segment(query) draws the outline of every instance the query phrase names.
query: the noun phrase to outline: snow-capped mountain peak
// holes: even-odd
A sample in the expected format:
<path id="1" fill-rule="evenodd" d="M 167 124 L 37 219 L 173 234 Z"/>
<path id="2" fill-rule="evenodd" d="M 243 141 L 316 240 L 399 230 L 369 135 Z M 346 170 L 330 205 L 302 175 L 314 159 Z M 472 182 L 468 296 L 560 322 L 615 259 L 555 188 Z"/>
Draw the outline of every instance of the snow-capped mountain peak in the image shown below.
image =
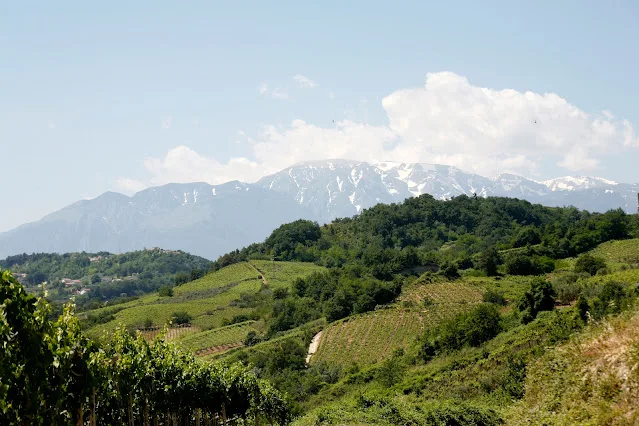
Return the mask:
<path id="1" fill-rule="evenodd" d="M 121 252 L 152 246 L 181 249 L 213 259 L 223 253 L 265 238 L 276 226 L 302 218 L 326 223 L 336 218 L 353 216 L 379 203 L 398 203 L 410 197 L 428 194 L 439 200 L 461 195 L 485 197 L 494 196 L 514 197 L 549 206 L 573 206 L 591 211 L 603 211 L 620 207 L 629 212 L 636 212 L 639 186 L 615 182 L 597 177 L 565 177 L 538 182 L 507 172 L 491 179 L 450 166 L 414 163 L 384 162 L 373 164 L 357 161 L 335 159 L 301 163 L 264 178 L 254 184 L 233 181 L 213 186 L 206 183 L 174 183 L 143 190 L 130 197 L 116 193 L 106 193 L 91 200 L 80 201 L 47 216 L 37 222 L 0 234 L 0 258 L 12 254 L 26 252 L 114 251 Z"/>
<path id="2" fill-rule="evenodd" d="M 593 189 L 619 185 L 618 183 L 604 178 L 599 177 L 577 176 L 565 176 L 544 181 L 542 183 L 552 191 L 562 190 L 563 191 L 570 191 L 586 189 Z"/>

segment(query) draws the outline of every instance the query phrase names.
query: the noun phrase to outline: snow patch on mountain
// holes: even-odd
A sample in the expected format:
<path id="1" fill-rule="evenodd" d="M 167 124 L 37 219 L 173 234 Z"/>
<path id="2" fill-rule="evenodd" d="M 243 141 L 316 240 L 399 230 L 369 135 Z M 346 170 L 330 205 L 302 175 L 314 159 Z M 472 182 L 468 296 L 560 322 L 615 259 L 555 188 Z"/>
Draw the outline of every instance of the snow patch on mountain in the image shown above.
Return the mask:
<path id="1" fill-rule="evenodd" d="M 565 176 L 544 181 L 542 183 L 552 191 L 556 191 L 560 190 L 565 191 L 570 191 L 586 189 L 601 188 L 608 186 L 615 186 L 619 183 L 600 177 L 576 176 Z"/>

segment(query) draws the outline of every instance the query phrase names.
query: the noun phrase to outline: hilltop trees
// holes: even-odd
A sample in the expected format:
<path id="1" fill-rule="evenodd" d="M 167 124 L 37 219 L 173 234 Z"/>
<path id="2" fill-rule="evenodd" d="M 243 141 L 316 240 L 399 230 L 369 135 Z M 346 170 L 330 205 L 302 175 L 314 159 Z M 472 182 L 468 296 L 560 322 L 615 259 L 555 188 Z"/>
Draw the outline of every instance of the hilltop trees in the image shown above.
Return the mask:
<path id="1" fill-rule="evenodd" d="M 574 256 L 589 250 L 604 241 L 630 237 L 632 219 L 620 209 L 601 214 L 594 214 L 572 208 L 550 208 L 520 200 L 496 197 L 474 199 L 462 195 L 447 201 L 435 200 L 432 196 L 425 194 L 397 204 L 375 206 L 352 218 L 338 219 L 325 226 L 302 220 L 278 227 L 263 243 L 255 244 L 222 256 L 214 263 L 217 268 L 254 257 L 287 260 L 312 261 L 324 266 L 340 268 L 356 264 L 362 266 L 376 278 L 385 281 L 393 280 L 395 275 L 417 268 L 434 265 L 455 264 L 462 270 L 469 266 L 471 258 L 477 268 L 492 276 L 497 274 L 497 266 L 501 264 L 499 250 L 530 248 L 525 256 L 537 256 L 531 265 L 525 264 L 516 258 L 511 261 L 512 272 L 520 274 L 536 274 L 552 270 L 552 259 Z"/>
<path id="2" fill-rule="evenodd" d="M 264 247 L 272 252 L 274 256 L 279 257 L 285 260 L 291 260 L 295 258 L 295 251 L 298 245 L 304 247 L 312 244 L 319 240 L 321 236 L 320 228 L 317 223 L 305 220 L 300 220 L 280 226 L 268 237 L 264 243 Z"/>

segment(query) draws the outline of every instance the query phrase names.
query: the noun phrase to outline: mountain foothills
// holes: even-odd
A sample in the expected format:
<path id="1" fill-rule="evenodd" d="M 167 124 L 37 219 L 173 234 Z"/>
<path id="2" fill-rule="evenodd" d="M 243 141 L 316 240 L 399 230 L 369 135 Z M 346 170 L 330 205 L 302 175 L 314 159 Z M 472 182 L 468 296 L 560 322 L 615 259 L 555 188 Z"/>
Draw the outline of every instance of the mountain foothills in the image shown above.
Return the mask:
<path id="1" fill-rule="evenodd" d="M 42 283 L 46 282 L 47 298 L 59 306 L 59 302 L 67 302 L 70 296 L 76 297 L 81 306 L 137 296 L 157 290 L 164 286 L 173 286 L 175 282 L 184 282 L 201 277 L 210 269 L 211 263 L 206 259 L 183 252 L 155 248 L 121 254 L 112 254 L 107 252 L 54 254 L 43 253 L 14 255 L 0 261 L 0 268 L 11 270 L 17 280 L 21 282 L 30 293 L 38 293 Z"/>
<path id="2" fill-rule="evenodd" d="M 539 183 L 510 173 L 488 178 L 466 172 L 450 166 L 383 162 L 375 164 L 343 160 L 332 160 L 299 164 L 250 184 L 234 182 L 214 186 L 202 183 L 172 184 L 143 190 L 131 197 L 110 192 L 91 200 L 80 201 L 39 220 L 0 234 L 0 258 L 20 253 L 45 252 L 92 252 L 105 251 L 117 253 L 155 247 L 185 251 L 212 259 L 223 253 L 265 238 L 279 225 L 298 219 L 327 223 L 338 217 L 351 217 L 379 203 L 398 203 L 409 197 L 430 193 L 437 199 L 448 199 L 456 195 L 501 196 L 514 197 L 549 206 L 572 206 L 598 212 L 619 208 L 629 212 L 635 212 L 639 185 L 618 183 L 595 177 L 565 177 Z"/>
<path id="3" fill-rule="evenodd" d="M 639 311 L 639 218 L 620 209 L 595 214 L 573 208 L 546 207 L 518 199 L 460 195 L 444 201 L 426 193 L 395 204 L 379 204 L 352 218 L 339 219 L 324 225 L 301 219 L 279 226 L 265 239 L 219 256 L 205 276 L 174 280 L 175 286 L 128 300 L 116 300 L 76 314 L 68 306 L 58 320 L 52 319 L 44 300 L 35 303 L 8 272 L 3 272 L 2 299 L 20 301 L 1 305 L 0 337 L 6 350 L 0 359 L 0 413 L 14 423 L 42 424 L 47 407 L 59 407 L 60 417 L 75 423 L 84 415 L 112 424 L 156 419 L 157 424 L 190 423 L 202 420 L 238 423 L 248 421 L 306 425 L 329 424 L 495 425 L 504 424 L 637 424 L 637 412 Z M 27 374 L 4 374 L 19 364 Z M 58 389 L 43 378 L 55 377 L 62 386 Z M 45 406 L 19 402 L 41 400 Z"/>

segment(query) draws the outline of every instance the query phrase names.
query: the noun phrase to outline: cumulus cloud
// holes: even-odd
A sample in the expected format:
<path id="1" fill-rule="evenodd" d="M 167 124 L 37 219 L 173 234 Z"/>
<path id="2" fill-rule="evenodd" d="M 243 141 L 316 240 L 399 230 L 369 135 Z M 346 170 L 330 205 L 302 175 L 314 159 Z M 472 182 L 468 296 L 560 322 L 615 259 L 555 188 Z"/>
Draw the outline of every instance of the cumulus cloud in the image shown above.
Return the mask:
<path id="1" fill-rule="evenodd" d="M 149 183 L 154 186 L 172 182 L 182 183 L 187 182 L 205 182 L 217 184 L 239 179 L 252 181 L 261 177 L 265 170 L 274 171 L 258 163 L 244 158 L 233 158 L 223 163 L 212 157 L 204 156 L 185 146 L 178 146 L 169 150 L 163 158 L 147 158 L 144 162 L 145 169 L 151 176 Z"/>
<path id="2" fill-rule="evenodd" d="M 631 124 L 625 120 L 619 120 L 608 110 L 594 115 L 585 112 L 555 93 L 520 92 L 510 89 L 497 90 L 473 85 L 465 77 L 449 72 L 427 74 L 424 87 L 397 90 L 381 100 L 388 119 L 388 125 L 376 125 L 350 120 L 340 121 L 325 128 L 299 119 L 284 128 L 266 125 L 260 133 L 249 139 L 247 158 L 235 158 L 222 162 L 214 158 L 203 156 L 185 147 L 174 148 L 163 158 L 146 159 L 145 165 L 153 184 L 175 181 L 203 181 L 218 183 L 234 179 L 251 181 L 301 161 L 336 158 L 344 158 L 371 162 L 382 161 L 419 162 L 451 165 L 488 176 L 507 171 L 534 176 L 541 163 L 551 160 L 558 166 L 573 172 L 587 172 L 601 167 L 598 158 L 603 154 L 613 153 L 639 146 L 639 141 Z M 266 86 L 264 94 L 273 94 Z"/>
<path id="3" fill-rule="evenodd" d="M 317 87 L 318 85 L 316 82 L 305 76 L 298 74 L 293 77 L 298 87 L 308 89 Z"/>

